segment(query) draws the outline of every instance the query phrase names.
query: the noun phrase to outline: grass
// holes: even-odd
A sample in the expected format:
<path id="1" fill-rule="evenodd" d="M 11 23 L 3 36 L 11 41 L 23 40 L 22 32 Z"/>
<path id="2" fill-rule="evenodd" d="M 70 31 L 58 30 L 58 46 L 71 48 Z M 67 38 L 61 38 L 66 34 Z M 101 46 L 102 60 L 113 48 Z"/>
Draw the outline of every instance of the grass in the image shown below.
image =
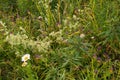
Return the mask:
<path id="1" fill-rule="evenodd" d="M 118 0 L 61 0 L 15 0 L 17 1 L 11 0 L 12 1 L 6 0 L 0 1 L 0 80 L 120 80 L 120 57 L 119 59 L 120 52 L 119 47 L 120 49 L 120 11 L 119 7 L 120 1 Z M 30 59 L 22 63 L 21 58 L 26 54 L 30 54 Z M 27 64 L 22 65 L 26 62 Z"/>

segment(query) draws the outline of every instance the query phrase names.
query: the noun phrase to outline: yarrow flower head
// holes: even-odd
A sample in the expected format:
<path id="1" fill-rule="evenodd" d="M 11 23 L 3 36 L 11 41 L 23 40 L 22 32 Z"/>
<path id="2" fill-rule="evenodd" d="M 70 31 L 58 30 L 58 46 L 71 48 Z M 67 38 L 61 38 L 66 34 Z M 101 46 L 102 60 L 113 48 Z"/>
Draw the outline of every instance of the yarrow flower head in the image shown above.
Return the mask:
<path id="1" fill-rule="evenodd" d="M 25 62 L 30 59 L 30 54 L 26 54 L 22 56 L 22 61 Z"/>

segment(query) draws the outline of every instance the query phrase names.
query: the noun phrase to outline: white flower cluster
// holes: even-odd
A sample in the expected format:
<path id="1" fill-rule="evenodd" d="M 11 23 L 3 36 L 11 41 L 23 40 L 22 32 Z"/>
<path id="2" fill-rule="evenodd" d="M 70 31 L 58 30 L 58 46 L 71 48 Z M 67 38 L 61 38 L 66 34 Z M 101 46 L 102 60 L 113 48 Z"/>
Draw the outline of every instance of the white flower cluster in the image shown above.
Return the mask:
<path id="1" fill-rule="evenodd" d="M 63 36 L 62 38 L 63 33 L 62 35 L 62 30 L 58 30 L 60 31 L 54 32 L 54 31 L 49 34 L 49 36 L 53 37 L 54 39 L 55 37 L 57 42 L 62 41 L 63 41 Z"/>
<path id="2" fill-rule="evenodd" d="M 25 44 L 26 41 L 24 41 L 28 39 L 27 35 L 23 34 L 25 35 L 20 35 L 19 33 L 15 34 L 17 35 L 11 34 L 6 37 L 6 41 L 8 41 L 12 46 L 15 45 L 20 45 L 21 43 Z"/>
<path id="3" fill-rule="evenodd" d="M 63 21 L 63 22 L 65 26 L 64 29 L 67 28 L 69 28 L 70 32 L 71 31 L 78 28 L 80 24 L 79 21 L 77 21 L 74 23 L 70 22 L 73 20 L 72 18 L 68 17 Z M 75 15 L 73 15 L 73 17 L 74 19 Z"/>
<path id="4" fill-rule="evenodd" d="M 19 33 L 15 35 L 13 34 L 11 34 L 7 36 L 5 41 L 7 41 L 12 47 L 21 45 L 26 49 L 27 48 L 31 48 L 32 50 L 36 50 L 40 52 L 45 52 L 49 49 L 50 43 L 52 41 L 40 40 L 36 40 L 36 41 L 28 38 L 28 36 L 24 34 L 19 34 Z"/>
<path id="5" fill-rule="evenodd" d="M 50 47 L 50 45 L 51 41 L 48 41 L 48 42 L 44 40 L 40 41 L 42 40 L 38 40 L 37 42 L 36 40 L 36 47 L 39 52 L 47 52 Z"/>

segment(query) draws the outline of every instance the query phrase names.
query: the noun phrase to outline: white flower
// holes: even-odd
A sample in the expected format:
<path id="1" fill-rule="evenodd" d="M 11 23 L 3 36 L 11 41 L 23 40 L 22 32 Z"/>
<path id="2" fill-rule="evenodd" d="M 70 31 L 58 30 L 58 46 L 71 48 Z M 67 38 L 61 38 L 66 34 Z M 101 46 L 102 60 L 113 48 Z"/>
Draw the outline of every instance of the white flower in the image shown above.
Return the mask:
<path id="1" fill-rule="evenodd" d="M 22 56 L 22 61 L 25 62 L 29 59 L 30 59 L 30 54 L 26 54 Z"/>
<path id="2" fill-rule="evenodd" d="M 84 38 L 85 36 L 85 34 L 80 34 L 80 38 Z"/>
<path id="3" fill-rule="evenodd" d="M 94 39 L 94 36 L 92 36 L 91 39 Z"/>
<path id="4" fill-rule="evenodd" d="M 27 62 L 23 62 L 22 65 L 22 67 L 25 67 L 28 63 Z"/>

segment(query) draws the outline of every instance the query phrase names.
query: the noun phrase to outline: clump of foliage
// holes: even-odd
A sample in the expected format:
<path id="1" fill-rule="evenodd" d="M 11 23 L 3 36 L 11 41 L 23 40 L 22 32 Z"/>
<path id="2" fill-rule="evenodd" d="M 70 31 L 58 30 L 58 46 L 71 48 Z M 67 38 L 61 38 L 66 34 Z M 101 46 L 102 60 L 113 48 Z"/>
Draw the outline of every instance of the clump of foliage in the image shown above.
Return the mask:
<path id="1" fill-rule="evenodd" d="M 4 0 L 0 2 L 0 59 L 0 79 L 3 80 L 120 80 L 120 64 L 119 60 L 120 50 L 119 52 L 120 44 L 120 15 L 120 5 L 119 7 L 120 1 L 118 0 L 114 1 L 106 0 Z"/>

